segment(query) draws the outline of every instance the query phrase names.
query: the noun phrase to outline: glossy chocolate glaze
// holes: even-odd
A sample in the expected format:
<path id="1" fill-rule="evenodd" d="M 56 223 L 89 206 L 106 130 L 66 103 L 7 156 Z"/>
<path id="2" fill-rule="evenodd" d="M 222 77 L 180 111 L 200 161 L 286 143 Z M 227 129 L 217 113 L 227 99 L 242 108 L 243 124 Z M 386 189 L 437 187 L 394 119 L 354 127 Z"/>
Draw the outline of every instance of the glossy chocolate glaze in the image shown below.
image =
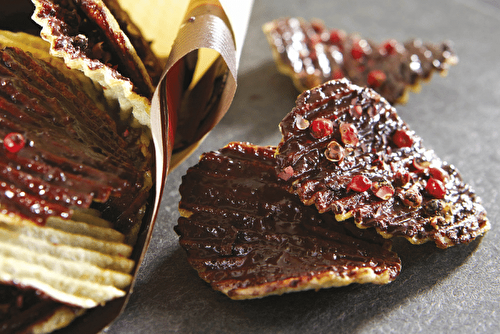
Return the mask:
<path id="1" fill-rule="evenodd" d="M 225 291 L 232 298 L 238 298 L 238 289 L 263 287 L 255 297 L 271 293 L 275 290 L 285 287 L 291 290 L 298 288 L 324 273 L 335 272 L 340 277 L 355 278 L 359 268 L 370 268 L 377 274 L 388 273 L 391 281 L 399 274 L 400 261 L 395 254 L 389 251 L 387 242 L 374 231 L 357 229 L 351 221 L 338 223 L 330 213 L 320 214 L 315 208 L 304 206 L 297 197 L 288 192 L 288 184 L 276 177 L 275 170 L 274 148 L 253 146 L 241 143 L 232 143 L 219 151 L 205 153 L 197 165 L 189 169 L 180 186 L 181 199 L 179 208 L 184 217 L 180 218 L 175 229 L 180 236 L 180 243 L 187 252 L 189 261 L 203 279 L 210 283 L 214 289 Z"/>
<path id="2" fill-rule="evenodd" d="M 463 182 L 456 168 L 442 161 L 431 151 L 424 148 L 421 140 L 397 114 L 396 110 L 377 93 L 368 88 L 362 88 L 352 84 L 346 79 L 326 83 L 299 96 L 295 108 L 279 123 L 284 138 L 278 147 L 277 160 L 279 175 L 292 184 L 292 191 L 298 194 L 302 201 L 308 205 L 314 204 L 320 212 L 332 211 L 340 219 L 353 216 L 359 227 L 374 227 L 386 236 L 404 236 L 417 244 L 432 239 L 440 248 L 469 242 L 490 228 L 485 211 L 473 190 Z M 319 118 L 331 120 L 333 132 L 320 138 L 315 137 L 312 124 Z M 325 154 L 331 142 L 342 147 L 344 154 L 340 161 L 330 161 Z M 426 187 L 431 178 L 438 178 L 446 189 L 444 194 L 436 195 Z M 372 184 L 366 191 L 356 191 L 351 181 L 364 175 Z M 355 142 L 347 142 L 340 131 L 349 124 L 357 133 Z M 377 195 L 377 190 L 385 185 L 389 191 L 387 198 Z"/>
<path id="3" fill-rule="evenodd" d="M 114 120 L 105 112 L 95 106 L 95 102 L 75 83 L 50 65 L 32 58 L 19 49 L 7 48 L 0 52 L 0 125 L 0 139 L 2 143 L 0 150 L 0 204 L 3 214 L 14 213 L 43 225 L 47 216 L 54 215 L 69 218 L 74 208 L 87 208 L 98 201 L 106 217 L 115 221 L 117 215 L 130 206 L 135 197 L 140 197 L 145 166 L 144 157 L 136 143 L 140 131 Z M 4 139 L 10 133 L 20 133 L 27 143 L 18 152 L 12 153 L 5 148 Z"/>
<path id="4" fill-rule="evenodd" d="M 346 77 L 354 83 L 361 86 L 371 87 L 382 95 L 391 103 L 405 103 L 407 90 L 421 81 L 429 79 L 434 72 L 445 73 L 450 65 L 456 63 L 457 59 L 452 50 L 449 42 L 444 42 L 439 44 L 425 43 L 418 39 L 414 39 L 401 43 L 394 40 L 389 40 L 379 44 L 355 34 L 348 34 L 343 30 L 327 28 L 322 21 L 316 20 L 309 22 L 299 18 L 281 18 L 267 24 L 265 30 L 279 66 L 283 70 L 293 77 L 297 86 L 302 90 L 310 89 L 326 81 Z M 369 78 L 372 71 L 382 71 L 386 78 L 380 82 L 373 82 Z"/>
<path id="5" fill-rule="evenodd" d="M 118 1 L 116 0 L 104 0 L 104 2 L 111 12 L 119 24 L 121 29 L 124 31 L 143 62 L 151 78 L 153 85 L 156 86 L 159 81 L 164 68 L 161 62 L 153 52 L 150 46 L 151 42 L 146 40 L 139 28 L 134 24 L 126 11 L 122 9 Z"/>
<path id="6" fill-rule="evenodd" d="M 153 91 L 151 84 L 136 70 L 137 66 L 125 44 L 124 35 L 113 32 L 101 7 L 97 5 L 92 1 L 82 0 L 70 1 L 42 0 L 43 8 L 38 16 L 44 19 L 49 19 L 52 34 L 57 38 L 56 49 L 61 49 L 68 53 L 71 57 L 84 59 L 88 67 L 92 69 L 97 69 L 106 65 L 114 69 L 114 75 L 118 78 L 131 81 L 134 85 L 134 91 L 151 99 Z M 143 49 L 150 46 L 143 43 L 143 36 L 132 36 L 131 41 L 135 43 L 139 55 L 146 56 L 149 73 L 154 80 L 158 80 L 162 70 L 160 62 L 150 50 Z M 119 24 L 126 26 L 125 19 L 129 18 L 117 7 L 116 11 L 122 19 Z"/>
<path id="7" fill-rule="evenodd" d="M 5 285 L 0 285 L 0 332 L 5 334 L 16 333 L 29 333 L 29 327 L 33 326 L 35 323 L 40 322 L 52 315 L 61 304 L 55 302 L 38 294 L 36 291 L 23 289 L 15 286 Z M 75 312 L 78 308 L 74 308 Z"/>

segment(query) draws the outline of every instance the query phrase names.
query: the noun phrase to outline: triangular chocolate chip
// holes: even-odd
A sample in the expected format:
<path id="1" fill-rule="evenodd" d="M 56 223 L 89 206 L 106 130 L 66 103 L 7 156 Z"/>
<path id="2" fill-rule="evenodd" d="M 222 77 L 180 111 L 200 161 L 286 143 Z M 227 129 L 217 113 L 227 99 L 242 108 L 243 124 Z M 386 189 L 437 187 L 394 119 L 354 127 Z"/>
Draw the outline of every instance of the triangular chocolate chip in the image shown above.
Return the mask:
<path id="1" fill-rule="evenodd" d="M 390 244 L 372 229 L 359 230 L 352 221 L 337 222 L 331 213 L 320 214 L 315 208 L 303 205 L 297 197 L 288 192 L 288 183 L 276 177 L 275 147 L 263 147 L 242 143 L 231 143 L 219 151 L 205 153 L 198 164 L 190 168 L 184 177 L 180 188 L 181 198 L 179 206 L 181 216 L 175 229 L 180 236 L 180 243 L 187 253 L 189 263 L 198 271 L 199 276 L 209 283 L 216 290 L 223 292 L 233 299 L 258 298 L 273 294 L 346 285 L 353 283 L 368 283 L 385 284 L 395 279 L 400 272 L 401 266 L 399 258 L 389 250 Z"/>
<path id="2" fill-rule="evenodd" d="M 425 42 L 419 39 L 414 39 L 401 43 L 393 39 L 388 40 L 380 44 L 356 34 L 348 34 L 343 30 L 327 28 L 322 21 L 317 20 L 309 21 L 299 18 L 282 18 L 266 23 L 263 28 L 273 52 L 274 57 L 280 71 L 290 76 L 297 88 L 301 91 L 312 88 L 320 84 L 333 79 L 347 78 L 355 84 L 366 87 L 371 87 L 393 104 L 407 102 L 409 90 L 419 91 L 421 82 L 429 80 L 434 72 L 446 75 L 448 67 L 457 63 L 458 59 L 454 53 L 449 42 L 437 44 Z"/>
<path id="3" fill-rule="evenodd" d="M 277 149 L 278 175 L 289 182 L 292 192 L 296 193 L 305 204 L 316 206 L 320 212 L 332 211 L 340 221 L 354 216 L 356 224 L 361 228 L 374 227 L 384 236 L 402 236 L 417 244 L 433 239 L 440 248 L 469 242 L 489 229 L 485 211 L 479 199 L 469 185 L 463 182 L 456 168 L 440 160 L 434 152 L 425 148 L 421 140 L 398 115 L 395 108 L 373 90 L 354 85 L 346 79 L 331 81 L 301 94 L 297 99 L 295 108 L 279 123 L 283 137 Z"/>

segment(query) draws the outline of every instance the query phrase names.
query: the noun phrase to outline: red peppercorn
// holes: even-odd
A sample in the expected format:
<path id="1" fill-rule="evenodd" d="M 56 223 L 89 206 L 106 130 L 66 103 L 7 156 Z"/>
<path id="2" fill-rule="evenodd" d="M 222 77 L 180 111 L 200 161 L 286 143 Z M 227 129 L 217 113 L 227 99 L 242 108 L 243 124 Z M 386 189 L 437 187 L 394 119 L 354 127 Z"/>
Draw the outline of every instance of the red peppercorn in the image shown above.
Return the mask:
<path id="1" fill-rule="evenodd" d="M 382 46 L 383 51 L 388 55 L 391 55 L 396 53 L 396 51 L 397 41 L 393 39 L 389 39 L 391 40 L 387 40 Z"/>
<path id="2" fill-rule="evenodd" d="M 324 118 L 318 118 L 314 120 L 313 120 L 311 124 L 311 134 L 316 138 L 322 138 L 332 134 L 333 130 L 333 123 L 331 120 Z"/>
<path id="3" fill-rule="evenodd" d="M 18 133 L 13 132 L 6 135 L 3 142 L 4 146 L 7 150 L 8 151 L 12 153 L 16 153 L 20 151 L 25 145 L 25 139 L 23 135 L 19 133 Z"/>
<path id="4" fill-rule="evenodd" d="M 304 130 L 308 128 L 310 124 L 310 122 L 306 119 L 300 115 L 296 115 L 295 120 L 295 124 L 296 128 L 300 130 Z"/>
<path id="5" fill-rule="evenodd" d="M 343 160 L 345 153 L 344 149 L 339 143 L 335 141 L 331 141 L 328 145 L 325 151 L 325 156 L 329 161 L 336 162 L 340 162 Z"/>
<path id="6" fill-rule="evenodd" d="M 448 173 L 441 168 L 437 167 L 430 167 L 429 170 L 429 174 L 435 179 L 439 180 L 443 182 L 450 178 L 449 177 Z"/>
<path id="7" fill-rule="evenodd" d="M 384 185 L 383 185 L 375 187 L 374 192 L 375 196 L 383 200 L 387 200 L 393 196 L 395 192 L 395 189 L 390 185 L 386 184 Z"/>
<path id="8" fill-rule="evenodd" d="M 310 38 L 311 43 L 313 46 L 321 42 L 321 38 L 320 35 L 316 34 L 315 35 L 311 35 Z"/>
<path id="9" fill-rule="evenodd" d="M 426 188 L 425 189 L 429 195 L 439 199 L 444 198 L 444 197 L 446 193 L 446 189 L 444 185 L 441 181 L 431 177 L 427 182 Z"/>
<path id="10" fill-rule="evenodd" d="M 349 110 L 351 116 L 354 117 L 360 117 L 362 115 L 363 111 L 362 107 L 359 105 L 353 105 L 355 106 L 351 106 L 351 108 Z"/>
<path id="11" fill-rule="evenodd" d="M 374 70 L 370 72 L 369 73 L 367 77 L 367 84 L 372 87 L 377 88 L 381 86 L 386 80 L 386 75 L 383 71 L 379 70 Z"/>
<path id="12" fill-rule="evenodd" d="M 405 147 L 411 147 L 413 144 L 413 139 L 410 135 L 406 130 L 398 130 L 393 134 L 392 139 L 395 145 L 400 148 Z"/>
<path id="13" fill-rule="evenodd" d="M 372 183 L 366 176 L 362 175 L 355 175 L 350 182 L 347 187 L 347 191 L 352 190 L 353 190 L 357 192 L 363 192 L 369 190 L 372 185 Z"/>
<path id="14" fill-rule="evenodd" d="M 333 44 L 337 44 L 341 43 L 344 38 L 344 33 L 340 30 L 335 29 L 330 32 L 330 42 Z"/>
<path id="15" fill-rule="evenodd" d="M 340 126 L 340 130 L 342 142 L 347 145 L 351 145 L 356 146 L 359 142 L 358 134 L 356 128 L 353 124 L 349 123 L 341 123 Z"/>
<path id="16" fill-rule="evenodd" d="M 284 181 L 288 181 L 293 175 L 294 171 L 292 167 L 290 166 L 286 166 L 278 175 L 278 177 L 284 180 Z"/>
<path id="17" fill-rule="evenodd" d="M 365 53 L 362 47 L 357 43 L 355 44 L 354 44 L 351 50 L 351 53 L 352 57 L 356 60 L 360 60 L 365 54 Z"/>
<path id="18" fill-rule="evenodd" d="M 415 173 L 425 173 L 430 164 L 430 162 L 428 161 L 419 161 L 416 159 L 414 159 L 411 166 Z"/>

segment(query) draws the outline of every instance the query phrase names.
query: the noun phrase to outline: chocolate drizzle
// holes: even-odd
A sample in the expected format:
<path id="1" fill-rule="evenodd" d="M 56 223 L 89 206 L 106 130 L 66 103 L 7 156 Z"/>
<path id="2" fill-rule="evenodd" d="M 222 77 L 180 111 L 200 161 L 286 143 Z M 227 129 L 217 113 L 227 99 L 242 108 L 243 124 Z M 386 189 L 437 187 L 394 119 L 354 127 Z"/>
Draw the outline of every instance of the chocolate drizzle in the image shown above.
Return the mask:
<path id="1" fill-rule="evenodd" d="M 422 141 L 397 114 L 395 109 L 384 99 L 371 89 L 359 87 L 344 79 L 330 82 L 303 93 L 298 97 L 295 108 L 279 123 L 284 138 L 278 147 L 277 161 L 279 175 L 293 184 L 292 189 L 306 205 L 316 205 L 320 212 L 332 211 L 340 221 L 353 216 L 357 225 L 362 228 L 373 227 L 386 236 L 403 236 L 418 244 L 432 239 L 441 248 L 469 242 L 489 229 L 486 213 L 474 191 L 464 183 L 455 167 L 440 160 L 433 152 L 423 147 Z M 297 126 L 297 121 L 312 123 L 319 118 L 331 120 L 333 124 L 333 131 L 324 137 L 315 138 L 310 127 Z M 335 162 L 330 160 L 324 154 L 331 142 L 340 143 L 346 153 L 342 160 Z M 365 191 L 351 183 L 361 176 L 368 178 L 369 185 Z M 353 139 L 347 140 L 342 130 L 348 123 Z M 440 192 L 430 188 L 432 184 L 439 187 Z M 384 186 L 382 193 L 377 191 Z"/>
<path id="2" fill-rule="evenodd" d="M 26 290 L 15 286 L 5 285 L 0 285 L 0 333 L 21 333 L 30 332 L 29 328 L 35 324 L 49 317 L 62 305 L 40 295 L 35 290 Z M 78 308 L 74 307 L 72 309 L 77 314 Z"/>
<path id="3" fill-rule="evenodd" d="M 144 157 L 136 143 L 140 132 L 111 118 L 107 112 L 98 108 L 95 101 L 87 96 L 84 90 L 53 67 L 26 54 L 19 49 L 7 48 L 0 52 L 0 106 L 1 142 L 11 132 L 19 133 L 25 138 L 26 144 L 19 152 L 11 153 L 4 146 L 0 147 L 0 206 L 3 214 L 14 213 L 42 224 L 47 216 L 54 215 L 69 218 L 74 208 L 89 208 L 95 200 L 112 206 L 127 194 L 132 198 L 141 192 L 145 164 Z M 128 132 L 127 139 L 122 136 L 123 132 Z"/>
<path id="4" fill-rule="evenodd" d="M 429 80 L 433 73 L 445 74 L 450 65 L 454 65 L 458 61 L 448 41 L 438 44 L 428 43 L 418 39 L 412 39 L 402 43 L 391 39 L 379 44 L 355 34 L 348 34 L 343 30 L 327 28 L 322 21 L 316 20 L 309 22 L 300 18 L 281 18 L 268 23 L 263 27 L 272 49 L 279 68 L 294 79 L 294 83 L 301 91 L 312 88 L 320 84 L 333 79 L 347 78 L 355 84 L 372 88 L 378 92 L 392 104 L 406 102 L 408 89 L 417 87 L 422 81 Z"/>
<path id="5" fill-rule="evenodd" d="M 399 274 L 400 262 L 396 255 L 388 250 L 388 242 L 371 230 L 358 230 L 351 221 L 339 223 L 331 213 L 319 214 L 315 208 L 304 206 L 297 197 L 288 192 L 288 184 L 276 177 L 275 170 L 274 148 L 253 146 L 241 143 L 231 143 L 219 151 L 204 154 L 197 165 L 189 169 L 183 180 L 180 191 L 182 197 L 179 206 L 182 215 L 175 229 L 180 236 L 180 243 L 187 252 L 189 261 L 203 279 L 210 283 L 214 289 L 222 291 L 235 299 L 262 297 L 266 295 L 320 287 L 317 282 L 328 277 L 322 287 L 360 282 L 388 283 Z M 366 270 L 372 271 L 376 277 L 365 278 Z"/>
<path id="6" fill-rule="evenodd" d="M 64 1 L 54 0 L 40 0 L 40 9 L 36 17 L 41 20 L 48 20 L 52 35 L 56 38 L 54 47 L 56 51 L 64 51 L 71 59 L 82 59 L 90 69 L 99 69 L 107 65 L 115 77 L 133 83 L 135 92 L 150 99 L 154 91 L 154 87 L 161 74 L 163 69 L 160 62 L 155 56 L 142 36 L 134 26 L 127 14 L 121 9 L 116 1 L 109 1 L 110 8 L 102 6 L 102 2 L 87 0 Z M 144 57 L 145 69 L 149 72 L 145 75 L 139 71 L 138 60 L 133 57 L 126 43 L 126 39 L 130 41 L 140 56 Z M 126 32 L 116 31 L 117 27 L 112 26 L 107 10 L 112 10 L 118 16 L 111 19 L 117 19 L 117 24 L 124 28 Z M 125 33 L 131 35 L 126 37 Z"/>

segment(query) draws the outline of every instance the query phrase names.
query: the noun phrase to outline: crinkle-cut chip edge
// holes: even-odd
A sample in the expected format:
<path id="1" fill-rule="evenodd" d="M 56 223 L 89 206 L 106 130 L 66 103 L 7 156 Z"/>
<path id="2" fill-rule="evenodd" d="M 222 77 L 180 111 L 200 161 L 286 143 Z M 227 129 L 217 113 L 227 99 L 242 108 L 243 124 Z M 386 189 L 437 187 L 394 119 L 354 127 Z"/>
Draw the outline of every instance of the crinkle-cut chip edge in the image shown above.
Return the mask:
<path id="1" fill-rule="evenodd" d="M 50 333 L 62 328 L 66 327 L 75 319 L 85 313 L 85 309 L 76 309 L 65 306 L 61 306 L 54 310 L 54 311 L 50 317 L 34 324 L 26 329 L 27 332 L 35 334 Z"/>
<path id="2" fill-rule="evenodd" d="M 126 237 L 121 233 L 111 228 L 105 228 L 89 224 L 82 222 L 75 221 L 71 221 L 54 216 L 50 216 L 47 221 L 45 226 L 65 231 L 70 233 L 90 236 L 99 239 L 110 241 L 123 243 Z"/>
<path id="3" fill-rule="evenodd" d="M 71 305 L 88 308 L 103 304 L 108 301 L 126 295 L 122 289 L 128 287 L 132 281 L 132 276 L 128 273 L 133 266 L 127 261 L 116 268 L 109 268 L 109 258 L 124 256 L 125 260 L 130 255 L 132 248 L 128 245 L 104 240 L 109 237 L 106 232 L 99 236 L 105 239 L 96 239 L 90 236 L 74 234 L 49 227 L 42 227 L 14 215 L 5 215 L 1 214 L 0 219 L 8 234 L 17 235 L 27 240 L 31 238 L 41 242 L 44 249 L 49 248 L 47 252 L 38 252 L 36 248 L 9 242 L 1 241 L 0 248 L 0 281 L 7 284 L 12 282 L 42 291 L 53 299 Z M 52 254 L 51 244 L 54 249 L 65 245 L 79 253 L 93 253 L 98 257 L 107 258 L 102 261 L 82 261 L 82 257 L 70 258 L 59 258 L 56 253 Z M 88 233 L 87 229 L 82 229 L 81 233 Z M 105 264 L 104 268 L 100 266 L 101 262 Z M 100 231 L 106 228 L 98 227 Z M 89 258 L 82 255 L 84 260 Z"/>
<path id="4" fill-rule="evenodd" d="M 124 43 L 127 50 L 132 58 L 135 65 L 141 76 L 145 81 L 146 85 L 149 87 L 151 94 L 154 92 L 155 88 L 153 85 L 152 80 L 141 57 L 138 54 L 130 39 L 125 32 L 121 29 L 120 25 L 108 6 L 108 4 L 101 0 L 91 0 L 94 4 L 94 5 L 101 9 L 101 13 L 105 15 L 104 16 L 106 20 L 114 35 L 118 35 L 119 34 Z M 119 4 L 116 1 L 115 3 L 109 2 L 110 7 L 111 6 Z M 128 27 L 134 29 L 132 21 Z M 120 8 L 114 8 L 115 11 L 118 12 Z"/>
<path id="5" fill-rule="evenodd" d="M 391 277 L 390 269 L 383 270 L 382 274 L 376 274 L 372 268 L 357 268 L 346 274 L 341 274 L 331 271 L 315 276 L 310 279 L 302 277 L 294 277 L 279 281 L 269 282 L 261 285 L 244 288 L 238 288 L 234 289 L 230 287 L 225 289 L 220 290 L 232 299 L 237 300 L 260 298 L 272 295 L 281 295 L 286 293 L 310 290 L 318 290 L 326 288 L 346 286 L 355 283 L 363 284 L 370 283 L 381 285 L 389 283 L 395 279 Z M 223 281 L 220 285 L 224 285 Z M 353 274 L 353 277 L 348 277 Z"/>
<path id="6" fill-rule="evenodd" d="M 0 228 L 3 224 L 17 226 L 14 228 L 25 228 L 35 230 L 39 230 L 48 229 L 61 232 L 70 235 L 79 235 L 99 240 L 115 243 L 117 244 L 124 243 L 125 236 L 121 233 L 112 228 L 111 224 L 105 220 L 99 217 L 95 217 L 89 214 L 81 213 L 79 209 L 74 211 L 78 213 L 73 216 L 79 218 L 65 219 L 55 216 L 49 216 L 45 225 L 39 225 L 28 219 L 12 213 L 4 213 L 0 212 Z M 104 222 L 108 223 L 108 226 L 104 225 Z"/>
<path id="7" fill-rule="evenodd" d="M 63 72 L 66 77 L 70 78 L 79 84 L 96 105 L 103 110 L 114 109 L 118 101 L 110 99 L 105 99 L 104 92 L 101 86 L 93 81 L 83 73 L 80 71 L 69 69 L 62 58 L 54 56 L 50 54 L 50 47 L 48 43 L 40 37 L 21 32 L 13 32 L 2 30 L 0 30 L 0 49 L 6 47 L 15 47 L 19 48 L 25 52 L 29 52 L 37 59 L 45 61 L 55 67 L 60 71 Z"/>
<path id="8" fill-rule="evenodd" d="M 49 54 L 49 46 L 46 41 L 36 36 L 22 32 L 13 32 L 4 30 L 0 30 L 0 49 L 7 46 L 18 47 L 25 51 L 32 53 L 36 58 L 45 60 L 46 61 L 50 61 L 59 58 L 55 58 Z M 60 62 L 59 60 L 55 60 L 56 62 Z"/>
<path id="9" fill-rule="evenodd" d="M 43 292 L 55 300 L 71 305 L 78 306 L 84 308 L 91 308 L 104 304 L 108 301 L 124 296 L 125 292 L 113 286 L 100 285 L 92 282 L 82 281 L 72 278 L 49 272 L 48 270 L 42 270 L 36 266 L 26 266 L 20 261 L 15 260 L 9 261 L 8 259 L 0 258 L 0 282 L 8 284 L 14 282 L 20 286 L 29 287 Z"/>
<path id="10" fill-rule="evenodd" d="M 6 215 L 0 215 L 0 225 L 11 231 L 51 242 L 58 244 L 64 244 L 93 250 L 110 255 L 118 255 L 128 257 L 132 254 L 132 246 L 123 243 L 94 238 L 90 236 L 73 234 L 62 230 L 58 230 L 50 227 L 41 227 L 29 221 L 21 219 L 12 223 L 12 220 L 7 222 L 3 219 Z M 8 216 L 12 218 L 12 214 Z"/>
<path id="11" fill-rule="evenodd" d="M 291 78 L 293 84 L 298 91 L 301 92 L 312 89 L 314 87 L 307 87 L 303 85 L 300 78 L 291 66 L 282 61 L 281 55 L 275 45 L 272 34 L 275 29 L 275 21 L 280 20 L 278 19 L 274 21 L 267 22 L 261 27 L 271 48 L 272 55 L 278 70 L 282 74 Z M 417 81 L 413 84 L 406 86 L 398 99 L 392 104 L 399 104 L 403 105 L 407 103 L 411 92 L 418 93 L 422 90 L 422 84 L 430 82 L 435 71 L 431 71 L 429 78 L 417 78 Z M 458 59 L 456 56 L 445 59 L 444 62 L 447 66 L 452 66 L 457 65 Z M 317 85 L 321 85 L 320 80 L 313 74 L 309 74 L 308 77 L 312 78 L 312 81 L 317 81 Z M 441 77 L 446 77 L 448 73 L 448 69 L 444 69 L 438 72 Z"/>
<path id="12" fill-rule="evenodd" d="M 414 245 L 420 245 L 424 244 L 428 242 L 434 242 L 437 247 L 443 249 L 451 247 L 456 246 L 464 243 L 459 243 L 453 242 L 450 238 L 445 235 L 444 231 L 436 231 L 438 232 L 425 238 L 418 237 L 418 235 L 412 236 L 397 236 L 405 239 Z M 479 237 L 484 236 L 491 228 L 491 224 L 488 218 L 485 216 L 481 217 L 484 224 L 484 227 L 469 233 L 470 238 L 470 242 L 474 240 Z M 385 239 L 393 239 L 395 235 L 385 231 L 379 227 L 375 227 L 375 229 L 379 235 L 380 235 Z M 356 227 L 360 229 L 365 229 L 370 228 L 361 222 L 354 220 Z M 352 213 L 348 212 L 345 215 L 346 219 L 352 217 Z M 339 221 L 345 220 L 338 220 L 344 215 L 335 215 L 335 218 Z"/>
<path id="13" fill-rule="evenodd" d="M 448 237 L 447 237 L 443 231 L 434 235 L 434 239 L 433 239 L 438 247 L 443 249 L 457 245 L 458 244 Z M 484 224 L 485 224 L 483 228 L 472 232 L 469 232 L 470 237 L 470 241 L 472 241 L 479 237 L 485 235 L 491 228 L 490 220 L 485 217 L 484 218 Z"/>
<path id="14" fill-rule="evenodd" d="M 407 86 L 403 89 L 401 96 L 394 101 L 393 104 L 398 104 L 403 105 L 407 103 L 409 99 L 410 95 L 410 92 L 417 94 L 421 92 L 423 84 L 428 83 L 430 82 L 435 72 L 431 72 L 429 77 L 427 78 L 417 78 L 415 83 Z M 447 70 L 442 70 L 444 71 L 439 72 L 440 76 L 442 77 L 446 77 L 447 75 Z"/>
<path id="15" fill-rule="evenodd" d="M 293 71 L 292 67 L 281 61 L 281 55 L 275 46 L 274 41 L 271 35 L 272 31 L 274 31 L 274 27 L 275 23 L 273 21 L 263 24 L 262 29 L 267 39 L 268 43 L 271 47 L 272 55 L 278 70 L 282 74 L 287 76 L 292 79 L 293 84 L 298 91 L 302 92 L 308 89 L 302 85 L 298 77 L 294 71 Z"/>
<path id="16" fill-rule="evenodd" d="M 0 227 L 0 247 L 5 244 L 25 247 L 25 249 L 41 254 L 46 254 L 63 259 L 77 261 L 94 265 L 104 269 L 109 269 L 125 273 L 131 273 L 134 265 L 134 261 L 130 259 L 120 256 L 114 256 L 105 254 L 95 251 L 82 248 L 78 248 L 67 245 L 55 244 L 46 240 L 42 240 L 10 231 Z"/>
<path id="17" fill-rule="evenodd" d="M 412 237 L 408 236 L 404 236 L 403 238 L 407 239 L 410 243 L 416 245 L 420 245 L 433 240 L 430 236 L 426 238 L 419 238 L 415 236 Z M 389 240 L 394 238 L 394 235 L 378 227 L 374 227 L 377 233 L 385 239 Z M 365 229 L 370 228 L 361 222 L 354 220 L 354 222 L 357 228 L 361 229 Z M 349 212 L 344 215 L 348 215 L 349 216 L 345 219 L 352 217 L 352 214 Z M 340 215 L 335 215 L 335 216 L 337 220 L 337 216 L 342 216 Z"/>
<path id="18" fill-rule="evenodd" d="M 87 208 L 89 209 L 83 209 L 75 210 L 73 213 L 72 219 L 79 222 L 83 222 L 88 224 L 91 225 L 102 227 L 106 227 L 111 228 L 112 224 L 106 220 L 101 218 L 100 216 L 100 212 L 98 210 L 91 208 Z"/>
<path id="19" fill-rule="evenodd" d="M 429 236 L 425 238 L 420 238 L 417 236 L 404 236 L 403 238 L 409 241 L 411 244 L 416 245 L 421 245 L 434 240 L 433 238 Z M 394 235 L 385 231 L 378 227 L 374 228 L 376 229 L 377 233 L 386 239 L 393 239 Z M 357 227 L 363 229 L 367 228 L 367 227 L 357 223 L 356 224 Z"/>
<path id="20" fill-rule="evenodd" d="M 150 127 L 150 115 L 151 101 L 145 97 L 133 92 L 133 84 L 128 80 L 115 78 L 115 73 L 108 67 L 104 66 L 95 70 L 90 69 L 83 59 L 79 58 L 75 59 L 65 52 L 56 50 L 55 46 L 57 38 L 51 34 L 50 24 L 47 19 L 42 19 L 38 17 L 38 13 L 42 10 L 41 4 L 35 0 L 35 11 L 31 18 L 42 27 L 40 35 L 43 39 L 50 43 L 50 55 L 57 57 L 61 57 L 69 68 L 82 71 L 88 77 L 101 85 L 104 89 L 104 95 L 109 101 L 118 100 L 120 107 L 120 115 L 121 119 L 128 119 L 131 112 L 140 124 Z"/>
<path id="21" fill-rule="evenodd" d="M 448 69 L 446 68 L 440 71 L 431 71 L 429 77 L 425 78 L 417 78 L 415 83 L 406 87 L 403 91 L 401 95 L 393 104 L 399 104 L 403 105 L 407 103 L 411 92 L 417 94 L 421 92 L 423 84 L 429 83 L 436 72 L 438 73 L 440 77 L 446 77 L 448 74 Z M 455 66 L 458 62 L 458 57 L 454 56 L 455 57 L 446 58 L 443 62 L 448 66 Z"/>
<path id="22" fill-rule="evenodd" d="M 132 278 L 129 274 L 104 268 L 85 262 L 75 261 L 72 259 L 65 259 L 49 254 L 36 252 L 21 245 L 15 245 L 7 243 L 0 243 L 0 261 L 13 259 L 21 263 L 25 263 L 29 266 L 36 266 L 50 271 L 56 274 L 73 278 L 80 280 L 85 280 L 104 285 L 111 285 L 120 289 L 125 288 L 130 285 Z"/>

